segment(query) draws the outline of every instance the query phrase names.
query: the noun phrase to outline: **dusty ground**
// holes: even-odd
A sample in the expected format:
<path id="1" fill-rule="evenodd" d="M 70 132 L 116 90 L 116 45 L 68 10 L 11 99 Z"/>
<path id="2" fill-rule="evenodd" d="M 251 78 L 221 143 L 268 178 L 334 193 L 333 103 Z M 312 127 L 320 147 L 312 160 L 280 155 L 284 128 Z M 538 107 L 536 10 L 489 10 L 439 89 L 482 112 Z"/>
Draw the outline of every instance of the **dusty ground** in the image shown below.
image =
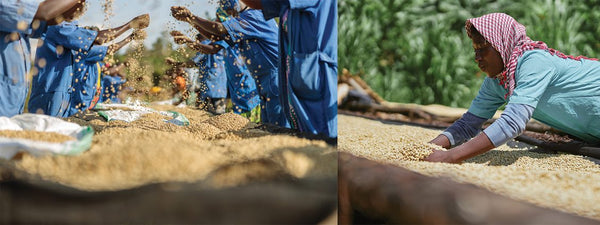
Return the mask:
<path id="1" fill-rule="evenodd" d="M 339 115 L 338 120 L 338 150 L 379 162 L 399 166 L 426 175 L 436 177 L 448 177 L 461 183 L 470 183 L 511 198 L 528 202 L 544 207 L 551 208 L 600 220 L 600 207 L 597 203 L 600 199 L 600 166 L 585 157 L 565 154 L 548 154 L 532 152 L 533 147 L 522 143 L 510 142 L 489 152 L 466 161 L 462 164 L 431 163 L 416 160 L 427 156 L 428 149 L 426 142 L 437 136 L 441 131 L 412 126 L 385 124 L 381 122 L 351 116 Z"/>

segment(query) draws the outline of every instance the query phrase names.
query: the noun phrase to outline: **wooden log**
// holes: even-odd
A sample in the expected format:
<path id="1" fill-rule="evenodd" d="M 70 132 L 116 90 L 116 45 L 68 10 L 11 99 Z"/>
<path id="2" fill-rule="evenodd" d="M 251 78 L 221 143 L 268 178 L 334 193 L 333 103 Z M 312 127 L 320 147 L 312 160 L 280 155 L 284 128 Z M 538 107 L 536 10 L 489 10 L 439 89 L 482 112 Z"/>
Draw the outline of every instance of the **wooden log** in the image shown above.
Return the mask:
<path id="1" fill-rule="evenodd" d="M 176 183 L 154 184 L 128 190 L 101 192 L 86 192 L 64 187 L 52 187 L 18 181 L 0 183 L 0 224 L 37 224 L 41 223 L 52 224 L 316 224 L 326 219 L 336 208 L 336 180 L 277 182 L 264 183 L 224 189 L 209 189 L 198 183 Z"/>
<path id="2" fill-rule="evenodd" d="M 338 182 L 340 215 L 339 224 L 371 223 L 412 224 L 598 224 L 598 221 L 550 209 L 543 208 L 527 203 L 511 199 L 488 191 L 473 185 L 458 183 L 445 178 L 437 178 L 429 177 L 395 166 L 378 163 L 346 153 L 339 153 L 339 178 Z"/>
<path id="3" fill-rule="evenodd" d="M 359 92 L 359 93 L 370 97 L 370 96 L 366 90 L 360 86 L 356 80 L 351 77 L 349 79 L 348 77 L 347 83 L 355 90 Z"/>
<path id="4" fill-rule="evenodd" d="M 417 108 L 410 107 L 406 107 L 403 105 L 393 105 L 370 103 L 366 104 L 354 102 L 348 104 L 348 108 L 352 110 L 356 110 L 368 112 L 376 112 L 395 113 L 399 113 L 407 116 L 412 119 L 419 118 L 423 119 L 427 121 L 431 121 L 433 117 L 428 113 L 424 111 Z"/>
<path id="5" fill-rule="evenodd" d="M 352 78 L 368 93 L 371 98 L 375 100 L 375 102 L 380 104 L 386 102 L 385 100 L 374 91 L 373 91 L 367 83 L 358 76 L 353 76 Z"/>
<path id="6" fill-rule="evenodd" d="M 563 152 L 571 154 L 580 155 L 591 157 L 596 159 L 600 159 L 600 147 L 590 146 L 586 145 L 586 143 L 574 140 L 569 142 L 552 142 L 540 140 L 530 136 L 526 134 L 522 134 L 515 138 L 515 140 L 539 147 L 542 150 L 555 153 L 558 152 Z"/>
<path id="7" fill-rule="evenodd" d="M 344 83 L 340 83 L 339 85 L 338 83 L 337 100 L 338 105 L 341 105 L 344 98 L 346 98 L 350 90 L 350 86 L 348 84 Z"/>

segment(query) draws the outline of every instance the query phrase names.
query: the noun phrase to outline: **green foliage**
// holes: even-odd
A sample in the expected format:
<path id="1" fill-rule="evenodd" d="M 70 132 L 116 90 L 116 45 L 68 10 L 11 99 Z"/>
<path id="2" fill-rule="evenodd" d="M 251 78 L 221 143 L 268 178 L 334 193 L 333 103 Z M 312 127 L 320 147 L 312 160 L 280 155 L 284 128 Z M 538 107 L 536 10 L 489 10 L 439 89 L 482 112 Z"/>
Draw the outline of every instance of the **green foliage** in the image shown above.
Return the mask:
<path id="1" fill-rule="evenodd" d="M 477 93 L 484 76 L 476 66 L 470 40 L 463 29 L 466 19 L 494 12 L 503 12 L 512 16 L 527 27 L 531 39 L 544 41 L 551 47 L 569 54 L 597 57 L 599 51 L 600 19 L 599 1 L 551 0 L 519 0 L 385 0 L 374 1 L 366 0 L 339 0 L 339 56 L 339 68 L 347 68 L 353 73 L 360 73 L 373 89 L 388 101 L 411 102 L 421 104 L 441 104 L 457 107 L 468 107 L 471 101 Z"/>

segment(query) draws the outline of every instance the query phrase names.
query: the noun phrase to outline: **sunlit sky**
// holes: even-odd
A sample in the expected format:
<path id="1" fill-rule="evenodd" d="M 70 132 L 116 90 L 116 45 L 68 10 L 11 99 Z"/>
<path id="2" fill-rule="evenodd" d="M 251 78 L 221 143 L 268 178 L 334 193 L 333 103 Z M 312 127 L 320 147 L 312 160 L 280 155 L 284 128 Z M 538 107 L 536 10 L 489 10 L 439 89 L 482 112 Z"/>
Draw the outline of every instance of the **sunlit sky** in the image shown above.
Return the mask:
<path id="1" fill-rule="evenodd" d="M 103 29 L 111 28 L 119 26 L 127 22 L 136 16 L 146 13 L 150 14 L 150 25 L 146 30 L 149 37 L 145 40 L 145 44 L 148 48 L 159 36 L 162 31 L 169 31 L 173 29 L 177 29 L 189 34 L 194 30 L 189 24 L 175 20 L 170 14 L 170 6 L 186 6 L 195 14 L 204 17 L 208 14 L 213 15 L 217 7 L 216 0 L 113 0 L 113 16 L 105 22 L 105 13 L 102 4 L 109 0 L 87 0 L 88 7 L 87 11 L 79 20 L 79 24 L 83 26 L 97 26 Z M 126 36 L 124 35 L 116 40 L 120 40 Z"/>

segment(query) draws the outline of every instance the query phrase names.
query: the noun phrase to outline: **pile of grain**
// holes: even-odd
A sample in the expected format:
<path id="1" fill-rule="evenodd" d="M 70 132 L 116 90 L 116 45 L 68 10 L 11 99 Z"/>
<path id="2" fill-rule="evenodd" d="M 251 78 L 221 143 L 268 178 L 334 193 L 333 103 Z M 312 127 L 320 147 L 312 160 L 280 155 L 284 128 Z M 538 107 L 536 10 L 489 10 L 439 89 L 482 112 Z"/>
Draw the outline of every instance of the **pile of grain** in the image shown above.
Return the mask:
<path id="1" fill-rule="evenodd" d="M 207 120 L 207 124 L 208 123 L 220 129 L 228 131 L 234 131 L 239 130 L 247 126 L 250 122 L 247 118 L 244 117 L 234 113 L 230 112 L 231 113 L 228 113 L 212 117 Z"/>
<path id="2" fill-rule="evenodd" d="M 461 164 L 433 163 L 421 161 L 405 160 L 406 153 L 395 151 L 400 146 L 414 145 L 403 141 L 415 141 L 426 142 L 438 135 L 441 131 L 410 126 L 388 125 L 375 121 L 340 115 L 338 119 L 339 123 L 339 150 L 380 162 L 392 164 L 406 168 L 425 175 L 437 177 L 449 177 L 458 182 L 474 184 L 489 190 L 512 198 L 530 202 L 543 207 L 555 208 L 562 211 L 574 213 L 591 218 L 600 219 L 600 205 L 596 204 L 600 199 L 600 166 L 585 157 L 565 154 L 545 154 L 528 151 L 534 147 L 516 142 L 511 142 L 486 153 L 468 160 Z M 361 140 L 351 140 L 357 138 Z M 420 155 L 423 153 L 414 153 Z"/>
<path id="3" fill-rule="evenodd" d="M 53 132 L 46 132 L 26 130 L 26 131 L 1 130 L 0 130 L 0 137 L 11 138 L 27 139 L 35 141 L 47 142 L 56 143 L 62 143 L 67 141 L 71 141 L 75 140 L 75 138 L 61 134 Z"/>
<path id="4" fill-rule="evenodd" d="M 139 119 L 134 121 L 130 123 L 127 127 L 132 127 L 144 129 L 149 130 L 158 130 L 168 132 L 173 132 L 181 128 L 179 126 L 171 123 L 163 122 L 166 120 L 172 119 L 171 117 L 165 116 L 159 113 L 155 112 L 154 113 L 150 113 L 142 115 Z"/>
<path id="5" fill-rule="evenodd" d="M 161 106 L 160 110 L 173 110 L 184 114 L 191 122 L 191 126 L 156 129 L 148 129 L 148 127 L 158 128 L 164 124 L 163 117 L 150 114 L 142 118 L 141 123 L 116 121 L 107 122 L 98 120 L 87 121 L 76 118 L 68 119 L 81 125 L 92 124 L 99 128 L 94 136 L 91 149 L 78 156 L 60 156 L 38 157 L 26 155 L 20 160 L 7 161 L 17 168 L 31 175 L 38 175 L 44 179 L 85 190 L 119 190 L 156 182 L 179 181 L 189 182 L 204 181 L 216 187 L 227 187 L 241 185 L 249 182 L 279 179 L 297 179 L 324 178 L 337 179 L 337 163 L 336 150 L 322 141 L 315 141 L 283 135 L 274 135 L 244 124 L 238 115 L 223 115 L 211 117 L 209 113 L 185 108 L 175 108 L 171 106 Z M 231 122 L 236 125 L 224 126 L 225 121 Z M 211 124 L 217 124 L 225 129 L 219 128 Z M 195 115 L 187 111 L 198 111 Z"/>
<path id="6" fill-rule="evenodd" d="M 412 127 L 404 126 L 392 126 L 374 122 L 364 119 L 353 119 L 351 125 L 344 124 L 339 119 L 338 133 L 344 135 L 339 135 L 338 140 L 339 149 L 351 149 L 353 154 L 363 156 L 368 156 L 379 161 L 395 162 L 401 160 L 407 160 L 418 161 L 428 156 L 433 151 L 430 149 L 445 150 L 437 145 L 430 144 L 426 142 L 436 137 L 439 133 L 438 131 L 430 131 L 416 132 Z"/>

